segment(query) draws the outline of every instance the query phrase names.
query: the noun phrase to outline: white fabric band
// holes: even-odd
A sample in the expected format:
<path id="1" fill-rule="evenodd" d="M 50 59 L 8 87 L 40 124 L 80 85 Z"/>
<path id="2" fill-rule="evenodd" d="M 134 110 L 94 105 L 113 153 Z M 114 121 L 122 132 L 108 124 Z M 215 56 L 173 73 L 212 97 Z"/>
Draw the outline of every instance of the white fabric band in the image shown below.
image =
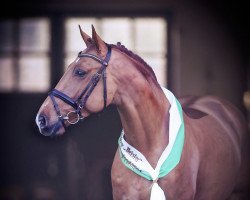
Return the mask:
<path id="1" fill-rule="evenodd" d="M 126 142 L 124 138 L 125 133 L 122 130 L 121 136 L 119 140 L 119 149 L 124 159 L 126 159 L 130 166 L 130 167 L 140 171 L 146 173 L 151 177 L 153 182 L 151 192 L 150 200 L 165 200 L 166 198 L 164 192 L 160 187 L 157 182 L 162 165 L 164 162 L 168 157 L 173 147 L 181 125 L 182 125 L 182 117 L 180 113 L 179 112 L 175 96 L 168 90 L 164 88 L 162 88 L 162 89 L 168 100 L 171 105 L 169 112 L 169 142 L 167 146 L 160 157 L 157 164 L 156 168 L 154 169 L 147 160 L 142 153 Z"/>

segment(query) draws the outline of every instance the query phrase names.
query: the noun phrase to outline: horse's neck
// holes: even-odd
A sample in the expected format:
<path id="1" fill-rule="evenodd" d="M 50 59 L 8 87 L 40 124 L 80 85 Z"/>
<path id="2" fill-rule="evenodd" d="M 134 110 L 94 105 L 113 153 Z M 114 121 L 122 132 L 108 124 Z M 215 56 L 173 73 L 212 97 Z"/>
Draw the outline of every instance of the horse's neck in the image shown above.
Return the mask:
<path id="1" fill-rule="evenodd" d="M 160 156 L 168 143 L 168 117 L 169 103 L 161 89 L 153 83 L 148 82 L 136 68 L 127 65 L 124 70 L 124 67 L 118 70 L 120 73 L 117 78 L 119 81 L 117 90 L 114 102 L 117 106 L 127 142 L 139 150 L 148 160 L 153 167 L 155 167 Z"/>

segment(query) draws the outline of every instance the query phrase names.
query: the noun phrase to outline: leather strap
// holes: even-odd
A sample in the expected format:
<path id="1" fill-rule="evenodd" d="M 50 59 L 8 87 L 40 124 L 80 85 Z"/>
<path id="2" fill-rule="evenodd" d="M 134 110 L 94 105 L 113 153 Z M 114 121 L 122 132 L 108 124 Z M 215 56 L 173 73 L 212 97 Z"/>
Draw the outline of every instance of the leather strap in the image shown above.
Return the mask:
<path id="1" fill-rule="evenodd" d="M 111 57 L 111 45 L 107 45 L 108 51 L 104 60 L 92 54 L 83 53 L 79 52 L 78 57 L 87 57 L 95 60 L 100 63 L 101 63 L 101 67 L 92 77 L 90 81 L 87 85 L 83 90 L 77 99 L 78 100 L 74 100 L 70 97 L 64 93 L 56 89 L 53 89 L 49 94 L 54 106 L 54 108 L 57 114 L 59 119 L 62 123 L 64 127 L 66 127 L 64 121 L 68 117 L 64 117 L 61 115 L 59 107 L 55 99 L 55 97 L 59 98 L 67 104 L 71 106 L 75 109 L 75 113 L 81 117 L 82 120 L 83 118 L 81 114 L 81 109 L 84 108 L 89 97 L 98 83 L 100 79 L 101 76 L 103 80 L 103 93 L 104 105 L 103 110 L 106 108 L 107 104 L 107 93 L 106 72 L 106 68 Z"/>
<path id="2" fill-rule="evenodd" d="M 56 89 L 53 89 L 50 93 L 49 95 L 51 95 L 55 97 L 59 98 L 63 101 L 71 106 L 75 109 L 77 109 L 78 106 L 76 102 L 67 95 L 61 92 Z"/>
<path id="3" fill-rule="evenodd" d="M 54 108 L 57 114 L 59 120 L 63 126 L 65 129 L 66 127 L 66 126 L 64 122 L 63 116 L 61 115 L 59 107 L 55 99 L 55 98 L 51 92 L 49 95 L 53 103 Z M 58 122 L 57 125 L 58 127 Z"/>
<path id="4" fill-rule="evenodd" d="M 81 101 L 81 107 L 85 106 L 86 103 L 88 98 L 92 92 L 99 81 L 100 79 L 100 75 L 102 75 L 103 81 L 103 93 L 104 105 L 103 109 L 107 108 L 106 107 L 107 101 L 107 93 L 106 74 L 106 68 L 110 59 L 111 55 L 111 46 L 107 44 L 108 51 L 104 60 L 103 60 L 96 56 L 92 54 L 83 54 L 80 52 L 78 56 L 81 57 L 88 57 L 93 59 L 102 64 L 101 68 L 98 71 L 92 78 L 91 80 L 82 92 L 78 98 L 78 102 L 83 97 L 85 93 L 89 90 L 92 91 L 87 93 L 86 97 L 83 98 L 83 101 Z"/>

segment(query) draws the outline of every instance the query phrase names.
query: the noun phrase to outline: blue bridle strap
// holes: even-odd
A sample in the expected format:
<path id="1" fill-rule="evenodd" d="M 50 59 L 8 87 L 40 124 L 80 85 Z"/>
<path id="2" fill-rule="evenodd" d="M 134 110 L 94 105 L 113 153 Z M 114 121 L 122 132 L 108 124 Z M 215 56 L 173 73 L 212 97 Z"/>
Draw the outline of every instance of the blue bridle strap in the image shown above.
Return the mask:
<path id="1" fill-rule="evenodd" d="M 110 59 L 111 55 L 111 46 L 107 44 L 108 51 L 104 60 L 96 56 L 96 55 L 79 52 L 78 57 L 87 57 L 95 60 L 100 63 L 101 63 L 101 67 L 92 77 L 90 81 L 84 89 L 76 100 L 73 99 L 64 93 L 56 89 L 53 89 L 49 94 L 54 106 L 54 108 L 57 114 L 59 119 L 62 123 L 64 127 L 66 127 L 64 121 L 64 120 L 68 120 L 69 123 L 72 124 L 68 119 L 69 117 L 68 118 L 69 113 L 73 113 L 72 112 L 71 110 L 67 115 L 68 116 L 62 116 L 58 105 L 55 99 L 55 97 L 60 99 L 66 103 L 67 104 L 74 108 L 74 112 L 77 116 L 78 120 L 74 123 L 77 123 L 79 120 L 84 118 L 81 114 L 81 109 L 86 107 L 85 106 L 87 101 L 100 79 L 102 76 L 103 82 L 103 93 L 104 105 L 103 110 L 106 108 L 107 104 L 107 93 L 106 72 L 106 68 Z"/>
<path id="2" fill-rule="evenodd" d="M 75 109 L 77 109 L 78 106 L 76 102 L 67 95 L 61 92 L 56 89 L 53 89 L 50 94 L 51 95 L 55 97 L 59 98 L 63 101 L 71 106 Z"/>

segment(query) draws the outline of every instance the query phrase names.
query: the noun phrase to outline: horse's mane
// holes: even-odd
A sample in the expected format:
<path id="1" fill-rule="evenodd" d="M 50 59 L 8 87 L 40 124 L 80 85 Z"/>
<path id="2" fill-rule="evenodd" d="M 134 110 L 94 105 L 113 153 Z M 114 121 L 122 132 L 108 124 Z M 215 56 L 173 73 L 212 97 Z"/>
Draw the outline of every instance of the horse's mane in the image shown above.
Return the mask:
<path id="1" fill-rule="evenodd" d="M 130 50 L 129 50 L 123 45 L 119 42 L 118 41 L 117 45 L 112 44 L 111 46 L 126 54 L 127 55 L 141 64 L 142 65 L 136 65 L 137 68 L 143 75 L 147 80 L 149 79 L 153 80 L 153 81 L 156 85 L 160 85 L 159 84 L 157 80 L 157 79 L 153 70 L 141 57 L 134 53 Z"/>

